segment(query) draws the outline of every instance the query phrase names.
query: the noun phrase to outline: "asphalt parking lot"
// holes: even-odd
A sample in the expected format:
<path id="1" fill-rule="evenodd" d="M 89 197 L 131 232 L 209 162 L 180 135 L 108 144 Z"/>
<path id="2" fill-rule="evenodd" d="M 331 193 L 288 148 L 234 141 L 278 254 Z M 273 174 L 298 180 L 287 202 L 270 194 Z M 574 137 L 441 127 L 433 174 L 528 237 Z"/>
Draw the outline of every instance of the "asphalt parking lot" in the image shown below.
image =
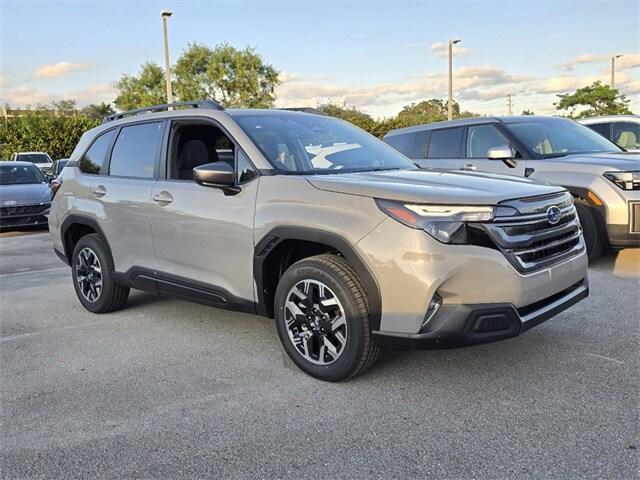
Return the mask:
<path id="1" fill-rule="evenodd" d="M 467 479 L 559 478 L 638 479 L 640 451 L 639 411 L 640 251 L 629 250 L 603 258 L 590 270 L 591 298 L 522 336 L 498 343 L 453 350 L 386 352 L 372 371 L 348 383 L 332 384 L 316 381 L 295 368 L 282 350 L 271 320 L 133 292 L 126 310 L 98 317 L 85 311 L 75 297 L 68 269 L 53 254 L 47 232 L 0 235 L 1 472 L 3 478 L 444 478 Z"/>

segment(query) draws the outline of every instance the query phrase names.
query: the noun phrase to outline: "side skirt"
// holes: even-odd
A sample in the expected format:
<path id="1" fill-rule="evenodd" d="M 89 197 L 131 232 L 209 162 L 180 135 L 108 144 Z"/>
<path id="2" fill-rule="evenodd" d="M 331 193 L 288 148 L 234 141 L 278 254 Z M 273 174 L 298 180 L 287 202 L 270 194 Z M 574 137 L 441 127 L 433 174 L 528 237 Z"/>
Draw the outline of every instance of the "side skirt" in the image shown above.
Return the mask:
<path id="1" fill-rule="evenodd" d="M 118 283 L 132 288 L 147 291 L 162 296 L 174 297 L 197 303 L 234 311 L 255 314 L 257 310 L 255 302 L 234 296 L 222 288 L 170 274 L 164 273 L 141 267 L 133 267 L 123 273 L 115 272 L 115 278 Z"/>

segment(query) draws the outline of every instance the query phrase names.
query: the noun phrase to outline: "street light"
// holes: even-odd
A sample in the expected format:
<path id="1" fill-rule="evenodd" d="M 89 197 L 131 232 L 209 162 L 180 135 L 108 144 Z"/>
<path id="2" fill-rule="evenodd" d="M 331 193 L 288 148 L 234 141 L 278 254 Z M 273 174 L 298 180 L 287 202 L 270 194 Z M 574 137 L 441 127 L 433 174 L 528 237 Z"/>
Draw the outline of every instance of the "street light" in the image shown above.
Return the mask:
<path id="1" fill-rule="evenodd" d="M 615 88 L 615 60 L 623 56 L 622 54 L 617 54 L 619 55 L 613 55 L 611 58 L 611 80 L 610 84 L 612 89 Z"/>
<path id="2" fill-rule="evenodd" d="M 452 79 L 453 77 L 452 68 L 453 46 L 461 42 L 461 40 L 457 39 L 455 40 L 449 40 L 448 45 L 448 120 L 452 120 L 453 114 L 452 101 L 453 103 L 453 92 Z"/>
<path id="3" fill-rule="evenodd" d="M 167 103 L 169 104 L 173 103 L 172 87 L 171 80 L 171 70 L 169 58 L 168 35 L 168 19 L 172 16 L 172 12 L 168 10 L 164 10 L 161 12 L 161 16 L 163 23 L 164 51 L 165 73 L 166 89 L 167 99 Z"/>

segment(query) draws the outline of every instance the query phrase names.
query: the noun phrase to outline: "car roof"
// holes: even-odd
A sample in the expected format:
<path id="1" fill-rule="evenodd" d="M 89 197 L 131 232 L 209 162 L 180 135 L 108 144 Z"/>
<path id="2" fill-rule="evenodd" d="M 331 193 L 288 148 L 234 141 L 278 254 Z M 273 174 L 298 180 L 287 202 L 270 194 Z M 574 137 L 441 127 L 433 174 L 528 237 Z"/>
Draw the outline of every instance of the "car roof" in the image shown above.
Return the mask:
<path id="1" fill-rule="evenodd" d="M 498 116 L 474 117 L 449 121 L 442 121 L 391 130 L 385 137 L 394 135 L 425 131 L 460 126 L 465 126 L 492 123 L 503 123 L 507 124 L 520 122 L 526 120 L 547 121 L 552 120 L 563 119 L 563 117 L 535 116 L 534 115 L 518 115 L 514 116 Z"/>
<path id="2" fill-rule="evenodd" d="M 626 114 L 622 115 L 609 115 L 594 117 L 583 119 L 578 120 L 579 123 L 587 124 L 604 122 L 609 121 L 629 121 L 640 122 L 640 115 Z"/>
<path id="3" fill-rule="evenodd" d="M 20 151 L 22 152 L 17 152 L 17 155 L 30 154 L 38 154 L 49 155 L 45 152 L 37 151 Z"/>
<path id="4" fill-rule="evenodd" d="M 34 166 L 35 168 L 35 164 L 31 162 L 25 161 L 7 161 L 5 162 L 1 162 L 0 165 L 22 166 Z"/>

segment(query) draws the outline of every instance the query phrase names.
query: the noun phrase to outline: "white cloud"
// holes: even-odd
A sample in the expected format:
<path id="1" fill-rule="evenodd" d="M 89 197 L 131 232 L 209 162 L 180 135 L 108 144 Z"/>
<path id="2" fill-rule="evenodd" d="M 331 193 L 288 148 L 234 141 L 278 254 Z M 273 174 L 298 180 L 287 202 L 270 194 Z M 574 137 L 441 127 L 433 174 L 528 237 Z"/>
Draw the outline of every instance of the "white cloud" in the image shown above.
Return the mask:
<path id="1" fill-rule="evenodd" d="M 575 77 L 571 76 L 561 76 L 559 77 L 553 77 L 547 80 L 540 90 L 541 93 L 563 93 L 567 92 L 571 90 L 575 90 L 579 84 L 579 80 Z"/>
<path id="2" fill-rule="evenodd" d="M 384 83 L 361 87 L 340 84 L 331 78 L 307 78 L 292 74 L 282 74 L 283 83 L 279 87 L 277 93 L 277 104 L 282 107 L 305 106 L 312 106 L 333 101 L 338 101 L 361 108 L 379 111 L 381 107 L 408 103 L 428 98 L 442 98 L 446 95 L 448 79 L 444 72 L 426 74 L 421 78 L 413 77 L 409 80 L 395 84 Z M 467 98 L 498 98 L 512 92 L 524 90 L 533 77 L 512 75 L 490 64 L 473 67 L 462 67 L 454 71 L 454 88 L 461 98 L 468 94 Z"/>
<path id="3" fill-rule="evenodd" d="M 605 61 L 607 57 L 603 55 L 592 54 L 590 53 L 585 53 L 567 61 L 560 65 L 561 68 L 566 71 L 572 71 L 576 65 L 593 63 Z"/>
<path id="4" fill-rule="evenodd" d="M 616 60 L 616 70 L 624 70 L 629 69 L 636 68 L 640 67 L 640 53 L 628 53 L 617 59 Z"/>
<path id="5" fill-rule="evenodd" d="M 116 93 L 112 84 L 94 84 L 81 89 L 72 90 L 62 93 L 55 93 L 43 91 L 30 86 L 22 86 L 0 89 L 0 103 L 7 103 L 14 107 L 24 107 L 28 105 L 35 106 L 39 104 L 46 104 L 64 99 L 71 99 L 76 100 L 78 106 L 81 107 L 88 104 L 101 102 L 110 103 L 114 100 Z"/>
<path id="6" fill-rule="evenodd" d="M 76 71 L 85 70 L 91 67 L 91 65 L 87 63 L 79 63 L 59 62 L 59 63 L 41 66 L 34 71 L 33 78 L 39 79 L 48 78 L 56 78 Z"/>
<path id="7" fill-rule="evenodd" d="M 560 65 L 561 68 L 566 71 L 573 71 L 575 66 L 596 63 L 606 63 L 610 62 L 612 55 L 605 55 L 586 53 L 578 56 Z M 622 53 L 622 57 L 616 59 L 616 70 L 623 70 L 633 68 L 640 67 L 640 53 L 635 53 L 632 52 L 628 53 Z"/>
<path id="8" fill-rule="evenodd" d="M 448 57 L 448 43 L 440 42 L 436 42 L 429 47 L 431 54 L 435 57 Z M 453 52 L 454 56 L 461 56 L 468 55 L 471 50 L 467 48 L 463 47 L 456 43 L 453 47 Z"/>

